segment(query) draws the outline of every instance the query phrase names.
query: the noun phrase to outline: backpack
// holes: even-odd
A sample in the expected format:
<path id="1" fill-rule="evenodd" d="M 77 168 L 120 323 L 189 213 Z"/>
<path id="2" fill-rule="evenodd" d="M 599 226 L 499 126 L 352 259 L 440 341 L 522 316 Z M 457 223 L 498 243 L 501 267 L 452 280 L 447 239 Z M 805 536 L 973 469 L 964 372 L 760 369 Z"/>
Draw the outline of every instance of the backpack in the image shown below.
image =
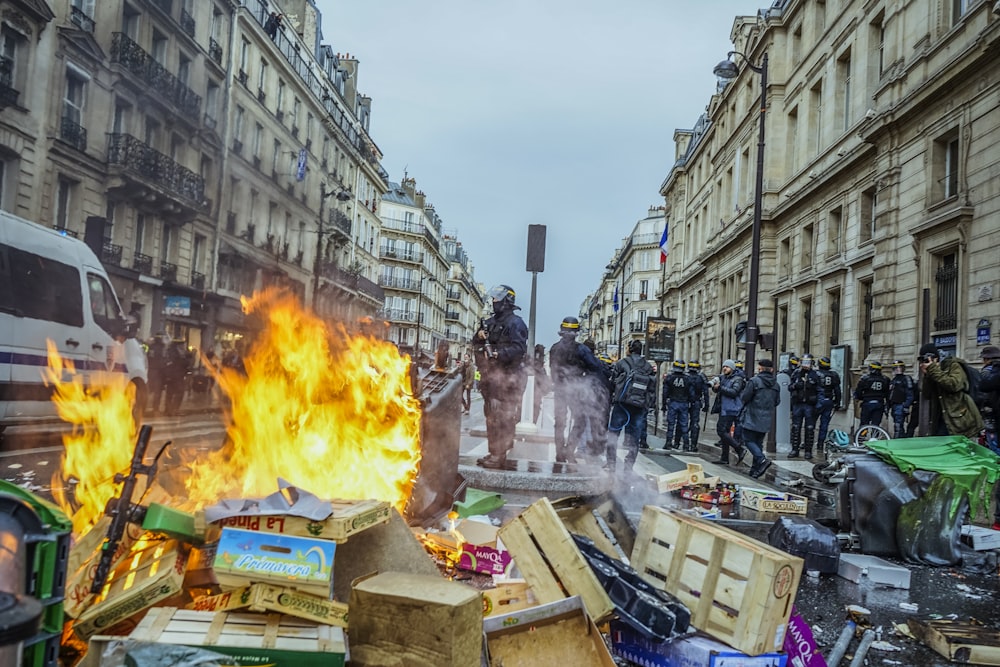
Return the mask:
<path id="1" fill-rule="evenodd" d="M 639 408 L 643 409 L 647 408 L 647 398 L 650 387 L 655 387 L 655 379 L 652 367 L 644 359 L 638 366 L 634 366 L 630 358 L 625 358 L 629 369 L 619 380 L 616 386 L 615 397 L 615 402 L 628 407 Z"/>
<path id="2" fill-rule="evenodd" d="M 984 408 L 987 402 L 987 398 L 980 388 L 981 373 L 972 367 L 963 359 L 956 357 L 955 358 L 961 365 L 967 377 L 968 389 L 967 393 L 969 393 L 977 407 L 981 410 Z"/>

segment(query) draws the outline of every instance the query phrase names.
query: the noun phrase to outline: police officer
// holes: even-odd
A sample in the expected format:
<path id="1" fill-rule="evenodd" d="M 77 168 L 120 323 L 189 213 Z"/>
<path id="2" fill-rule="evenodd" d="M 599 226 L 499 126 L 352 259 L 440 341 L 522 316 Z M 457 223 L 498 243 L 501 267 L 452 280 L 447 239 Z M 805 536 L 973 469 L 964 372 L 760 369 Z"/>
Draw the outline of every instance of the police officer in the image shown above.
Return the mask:
<path id="1" fill-rule="evenodd" d="M 692 384 L 695 398 L 689 405 L 689 427 L 690 441 L 696 450 L 700 435 L 700 413 L 707 413 L 709 404 L 708 380 L 701 371 L 700 363 L 696 360 L 687 361 L 688 376 Z"/>
<path id="2" fill-rule="evenodd" d="M 870 372 L 861 378 L 853 394 L 854 399 L 861 402 L 860 419 L 861 426 L 870 425 L 879 426 L 886 406 L 889 394 L 889 379 L 882 374 L 882 364 L 876 361 L 871 361 L 868 366 Z"/>
<path id="3" fill-rule="evenodd" d="M 831 361 L 829 357 L 821 357 L 818 363 L 818 372 L 820 376 L 820 394 L 817 404 L 817 408 L 819 428 L 817 443 L 822 447 L 826 440 L 832 415 L 835 410 L 839 409 L 842 401 L 842 392 L 841 379 L 838 373 L 831 368 Z"/>
<path id="4" fill-rule="evenodd" d="M 589 421 L 598 421 L 606 425 L 607 409 L 607 396 L 605 392 L 600 398 L 594 396 L 595 387 L 587 376 L 602 374 L 604 369 L 588 346 L 576 341 L 580 326 L 578 318 L 570 316 L 563 319 L 559 331 L 559 340 L 549 349 L 549 360 L 553 390 L 554 416 L 554 438 L 557 463 L 575 463 L 574 447 L 567 444 L 566 432 L 568 412 L 572 417 L 575 433 L 581 435 L 587 431 L 583 426 Z M 591 433 L 591 439 L 597 434 Z"/>
<path id="5" fill-rule="evenodd" d="M 897 439 L 906 437 L 905 423 L 915 399 L 915 390 L 916 384 L 913 378 L 905 373 L 905 364 L 901 359 L 893 362 L 893 375 L 890 381 L 888 399 L 889 406 L 894 424 L 894 432 L 893 437 Z"/>
<path id="6" fill-rule="evenodd" d="M 798 458 L 801 447 L 804 452 L 804 458 L 812 459 L 817 412 L 816 408 L 820 393 L 821 377 L 817 371 L 812 368 L 813 358 L 809 353 L 801 359 L 799 367 L 792 372 L 789 388 L 792 405 L 791 446 L 790 458 Z"/>
<path id="7" fill-rule="evenodd" d="M 662 410 L 667 414 L 667 426 L 665 447 L 675 449 L 683 446 L 683 451 L 693 451 L 689 438 L 689 427 L 688 423 L 690 405 L 695 399 L 694 388 L 690 379 L 685 373 L 686 364 L 683 360 L 677 359 L 672 362 L 672 372 L 664 378 L 662 390 L 663 402 Z"/>
<path id="8" fill-rule="evenodd" d="M 515 304 L 515 291 L 507 285 L 498 285 L 487 293 L 492 302 L 493 316 L 486 320 L 474 337 L 477 369 L 481 370 L 480 391 L 484 399 L 484 414 L 486 421 L 489 454 L 476 462 L 478 466 L 493 469 L 505 469 L 507 452 L 513 447 L 515 431 L 527 378 L 525 366 L 528 332 L 525 321 L 513 311 L 520 309 Z"/>

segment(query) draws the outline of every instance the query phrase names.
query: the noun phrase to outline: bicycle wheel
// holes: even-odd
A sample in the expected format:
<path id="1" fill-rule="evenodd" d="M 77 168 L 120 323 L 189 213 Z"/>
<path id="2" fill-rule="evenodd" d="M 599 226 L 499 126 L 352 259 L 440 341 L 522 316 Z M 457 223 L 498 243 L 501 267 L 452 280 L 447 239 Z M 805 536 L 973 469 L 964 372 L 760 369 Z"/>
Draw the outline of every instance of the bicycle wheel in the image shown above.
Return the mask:
<path id="1" fill-rule="evenodd" d="M 862 446 L 867 440 L 888 440 L 892 438 L 887 431 L 878 426 L 870 425 L 864 425 L 856 432 L 855 441 L 855 446 Z"/>

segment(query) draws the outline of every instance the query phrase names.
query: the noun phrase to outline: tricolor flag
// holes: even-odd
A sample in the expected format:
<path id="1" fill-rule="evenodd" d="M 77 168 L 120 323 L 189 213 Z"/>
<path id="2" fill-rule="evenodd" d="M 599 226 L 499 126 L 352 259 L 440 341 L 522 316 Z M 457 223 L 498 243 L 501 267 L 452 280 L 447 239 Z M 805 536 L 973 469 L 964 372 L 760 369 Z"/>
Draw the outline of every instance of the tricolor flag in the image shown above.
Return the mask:
<path id="1" fill-rule="evenodd" d="M 666 262 L 668 254 L 668 225 L 665 226 L 659 245 L 661 253 L 660 258 L 660 264 L 664 264 Z"/>
<path id="2" fill-rule="evenodd" d="M 619 309 L 619 293 L 618 286 L 616 283 L 615 290 L 613 296 L 613 311 L 617 313 Z"/>

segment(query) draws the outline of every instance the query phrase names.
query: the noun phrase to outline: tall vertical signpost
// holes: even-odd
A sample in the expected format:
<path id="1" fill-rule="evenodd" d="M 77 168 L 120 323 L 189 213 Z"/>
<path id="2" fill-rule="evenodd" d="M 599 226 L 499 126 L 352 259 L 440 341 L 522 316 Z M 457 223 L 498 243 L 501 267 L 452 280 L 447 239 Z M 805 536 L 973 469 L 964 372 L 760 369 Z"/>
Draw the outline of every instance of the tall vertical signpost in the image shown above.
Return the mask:
<path id="1" fill-rule="evenodd" d="M 526 271 L 531 272 L 532 277 L 528 324 L 528 336 L 526 360 L 528 375 L 522 402 L 521 419 L 516 428 L 517 434 L 533 434 L 538 432 L 538 426 L 534 421 L 534 357 L 536 318 L 537 274 L 543 272 L 544 268 L 546 233 L 546 225 L 528 225 L 528 233 Z"/>

